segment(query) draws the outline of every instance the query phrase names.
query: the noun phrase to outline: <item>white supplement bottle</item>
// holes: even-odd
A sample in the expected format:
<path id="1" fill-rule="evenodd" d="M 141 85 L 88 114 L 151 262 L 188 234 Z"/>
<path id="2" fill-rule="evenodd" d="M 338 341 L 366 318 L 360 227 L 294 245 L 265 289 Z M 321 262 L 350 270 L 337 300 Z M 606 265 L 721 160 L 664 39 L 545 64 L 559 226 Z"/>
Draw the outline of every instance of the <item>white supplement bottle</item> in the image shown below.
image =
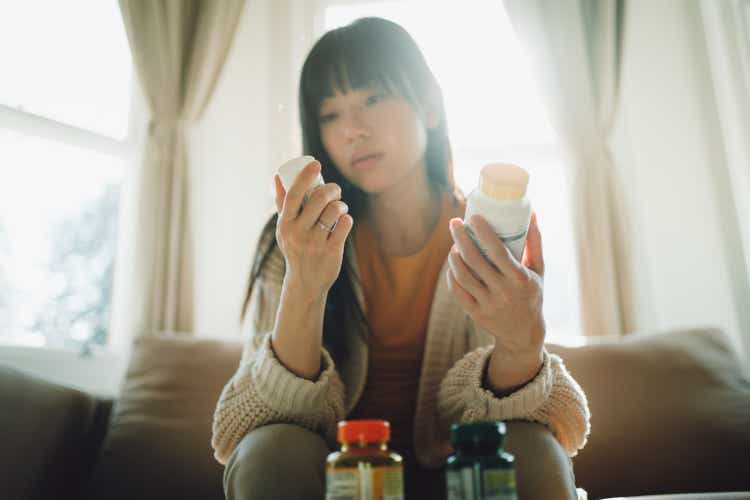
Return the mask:
<path id="1" fill-rule="evenodd" d="M 472 215 L 478 214 L 483 216 L 520 263 L 522 257 L 527 233 L 531 217 L 531 205 L 526 195 L 526 191 L 530 175 L 523 169 L 513 164 L 499 163 L 493 163 L 484 166 L 481 171 L 478 187 L 471 192 L 468 198 L 465 216 L 465 220 L 471 234 L 484 254 L 487 255 L 475 235 L 470 223 Z"/>
<path id="2" fill-rule="evenodd" d="M 278 175 L 279 175 L 285 190 L 288 191 L 299 173 L 306 165 L 315 160 L 315 158 L 309 155 L 305 155 L 288 161 L 278 168 Z M 309 189 L 305 196 L 305 201 L 306 201 L 311 191 L 317 187 L 324 184 L 324 182 L 321 174 L 319 172 L 315 185 Z"/>

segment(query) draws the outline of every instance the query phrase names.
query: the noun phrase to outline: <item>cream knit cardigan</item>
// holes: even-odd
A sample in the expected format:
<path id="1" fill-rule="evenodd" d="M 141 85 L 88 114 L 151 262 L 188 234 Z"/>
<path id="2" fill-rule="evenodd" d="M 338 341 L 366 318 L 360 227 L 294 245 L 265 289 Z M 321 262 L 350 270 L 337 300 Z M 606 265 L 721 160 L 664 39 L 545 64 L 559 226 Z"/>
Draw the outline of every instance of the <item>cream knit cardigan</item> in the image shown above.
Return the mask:
<path id="1" fill-rule="evenodd" d="M 590 428 L 590 416 L 586 397 L 579 385 L 571 376 L 558 356 L 543 350 L 543 366 L 539 374 L 525 386 L 506 397 L 498 398 L 482 386 L 483 373 L 494 345 L 494 338 L 479 331 L 454 299 L 444 277 L 447 267 L 447 258 L 438 278 L 428 323 L 414 423 L 413 442 L 418 461 L 425 467 L 440 467 L 452 450 L 449 438 L 450 424 L 456 422 L 519 419 L 540 422 L 548 427 L 571 458 L 586 444 Z M 223 389 L 214 412 L 211 442 L 216 460 L 225 465 L 233 451 L 246 434 L 261 426 L 274 423 L 293 423 L 319 433 L 332 449 L 336 446 L 337 423 L 348 415 L 356 405 L 364 387 L 368 362 L 368 348 L 358 331 L 347 336 L 350 356 L 337 366 L 326 349 L 322 351 L 321 375 L 314 381 L 298 377 L 283 366 L 273 352 L 270 341 L 280 297 L 285 266 L 283 256 L 277 246 L 268 259 L 251 298 L 248 314 L 250 331 L 243 350 L 239 367 Z M 355 245 L 347 243 L 347 256 L 356 273 Z M 355 292 L 364 312 L 365 306 L 361 287 L 355 284 Z M 266 248 L 268 239 L 258 247 Z"/>

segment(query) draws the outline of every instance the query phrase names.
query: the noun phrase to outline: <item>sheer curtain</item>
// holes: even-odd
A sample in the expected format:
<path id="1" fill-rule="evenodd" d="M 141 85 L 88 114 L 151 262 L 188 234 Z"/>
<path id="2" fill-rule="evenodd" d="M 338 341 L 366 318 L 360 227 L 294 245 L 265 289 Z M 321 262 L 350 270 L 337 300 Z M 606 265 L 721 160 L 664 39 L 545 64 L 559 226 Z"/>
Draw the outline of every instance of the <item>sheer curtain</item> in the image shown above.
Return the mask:
<path id="1" fill-rule="evenodd" d="M 241 0 L 215 2 L 196 0 L 120 0 L 120 8 L 132 53 L 138 81 L 147 107 L 147 121 L 129 199 L 123 200 L 128 223 L 123 226 L 118 254 L 111 327 L 118 342 L 126 344 L 134 337 L 161 330 L 188 331 L 192 330 L 191 286 L 191 267 L 184 243 L 187 226 L 185 219 L 188 203 L 186 185 L 189 165 L 186 146 L 190 126 L 200 119 L 221 72 L 245 3 Z"/>
<path id="2" fill-rule="evenodd" d="M 551 121 L 559 136 L 567 156 L 578 262 L 582 326 L 584 335 L 624 334 L 636 329 L 631 278 L 632 258 L 624 235 L 629 235 L 627 213 L 609 143 L 610 136 L 616 117 L 620 76 L 624 0 L 505 0 L 504 4 L 516 32 L 530 53 L 543 96 L 549 109 Z"/>

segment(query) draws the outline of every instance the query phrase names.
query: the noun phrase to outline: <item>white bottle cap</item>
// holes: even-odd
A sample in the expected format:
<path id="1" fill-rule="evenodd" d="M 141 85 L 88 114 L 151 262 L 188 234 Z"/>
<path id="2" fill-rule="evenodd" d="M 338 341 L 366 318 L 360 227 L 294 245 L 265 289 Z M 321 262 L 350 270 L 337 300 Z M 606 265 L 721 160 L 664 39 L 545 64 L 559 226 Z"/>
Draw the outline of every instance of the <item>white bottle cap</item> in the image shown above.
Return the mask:
<path id="1" fill-rule="evenodd" d="M 529 174 L 522 168 L 512 164 L 504 163 L 493 163 L 484 166 L 481 171 L 480 176 L 479 187 L 482 193 L 496 200 L 518 200 L 525 196 L 529 178 Z"/>
<path id="2" fill-rule="evenodd" d="M 285 190 L 289 190 L 297 176 L 306 165 L 315 160 L 315 158 L 309 155 L 305 155 L 288 161 L 278 168 L 278 172 Z M 322 185 L 324 182 L 321 174 L 319 172 L 316 185 Z"/>

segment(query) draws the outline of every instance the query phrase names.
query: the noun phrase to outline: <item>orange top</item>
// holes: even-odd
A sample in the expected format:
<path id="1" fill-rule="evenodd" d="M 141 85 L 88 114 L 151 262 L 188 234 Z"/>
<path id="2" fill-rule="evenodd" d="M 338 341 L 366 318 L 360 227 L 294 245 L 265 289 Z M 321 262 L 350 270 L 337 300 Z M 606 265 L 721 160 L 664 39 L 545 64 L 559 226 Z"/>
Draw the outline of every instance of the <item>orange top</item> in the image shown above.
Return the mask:
<path id="1" fill-rule="evenodd" d="M 358 420 L 354 421 L 342 421 L 338 423 L 338 429 L 337 438 L 340 443 L 363 443 L 386 442 L 390 440 L 390 427 L 388 422 L 383 420 Z"/>
<path id="2" fill-rule="evenodd" d="M 370 329 L 369 362 L 365 387 L 360 400 L 348 419 L 375 418 L 389 420 L 391 427 L 391 448 L 397 451 L 412 450 L 413 423 L 429 314 L 437 281 L 445 278 L 439 274 L 453 243 L 449 228 L 449 220 L 454 217 L 462 217 L 466 208 L 463 200 L 454 201 L 451 195 L 444 193 L 441 199 L 440 218 L 424 246 L 414 254 L 406 256 L 385 255 L 381 250 L 371 227 L 365 223 L 358 224 L 354 235 L 359 269 L 367 310 L 367 319 Z"/>

